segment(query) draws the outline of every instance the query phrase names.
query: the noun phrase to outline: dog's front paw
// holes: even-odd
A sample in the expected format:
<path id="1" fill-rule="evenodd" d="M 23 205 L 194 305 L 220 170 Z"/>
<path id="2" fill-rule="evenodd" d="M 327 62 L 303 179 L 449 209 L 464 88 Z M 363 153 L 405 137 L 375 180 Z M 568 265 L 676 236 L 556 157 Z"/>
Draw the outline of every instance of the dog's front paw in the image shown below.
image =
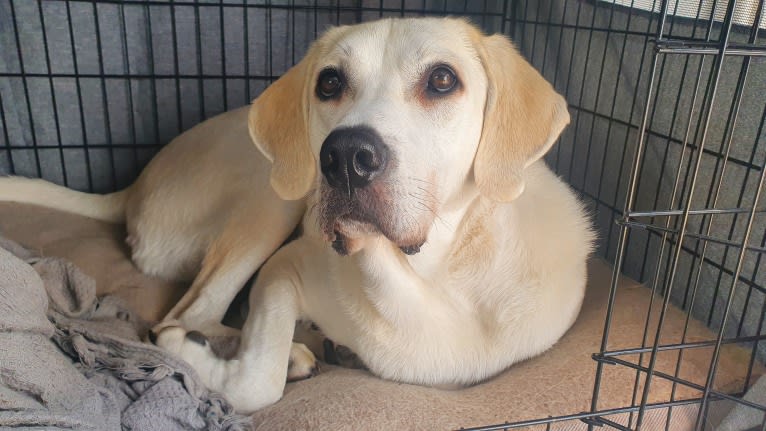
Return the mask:
<path id="1" fill-rule="evenodd" d="M 155 338 L 154 343 L 166 351 L 177 356 L 189 364 L 197 373 L 205 386 L 216 391 L 221 386 L 224 376 L 220 375 L 225 369 L 225 361 L 217 357 L 211 348 L 210 344 L 205 335 L 198 331 L 187 331 L 182 327 L 169 324 L 161 327 L 152 329 Z"/>
<path id="2" fill-rule="evenodd" d="M 279 383 L 271 378 L 274 368 L 273 364 L 262 364 L 232 359 L 226 360 L 215 355 L 206 336 L 198 331 L 186 331 L 183 327 L 170 324 L 154 329 L 156 345 L 185 361 L 195 370 L 201 381 L 209 390 L 223 394 L 238 413 L 248 414 L 274 403 L 281 398 L 285 382 Z M 296 379 L 308 378 L 317 373 L 316 360 L 313 355 L 304 345 L 294 344 L 290 354 Z"/>
<path id="3" fill-rule="evenodd" d="M 290 382 L 311 378 L 319 373 L 319 366 L 313 353 L 303 344 L 293 342 L 290 353 L 287 375 L 287 381 Z"/>

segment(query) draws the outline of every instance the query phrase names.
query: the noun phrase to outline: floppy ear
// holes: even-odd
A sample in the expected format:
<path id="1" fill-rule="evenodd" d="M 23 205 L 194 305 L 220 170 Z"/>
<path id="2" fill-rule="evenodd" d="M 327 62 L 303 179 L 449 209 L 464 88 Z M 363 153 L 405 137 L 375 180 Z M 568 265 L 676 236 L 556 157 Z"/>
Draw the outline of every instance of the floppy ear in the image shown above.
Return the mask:
<path id="1" fill-rule="evenodd" d="M 282 199 L 289 200 L 300 199 L 309 191 L 316 177 L 316 163 L 310 148 L 308 133 L 308 99 L 312 81 L 308 75 L 313 56 L 310 51 L 302 61 L 290 69 L 279 79 L 271 85 L 253 102 L 249 112 L 248 122 L 250 135 L 255 144 L 266 157 L 272 162 L 270 182 L 275 191 Z"/>
<path id="2" fill-rule="evenodd" d="M 501 35 L 485 36 L 481 35 L 477 48 L 488 79 L 488 88 L 481 139 L 474 163 L 474 178 L 481 194 L 495 201 L 509 202 L 517 198 L 524 191 L 524 170 L 548 151 L 570 119 L 565 99 L 520 55 L 508 39 Z"/>

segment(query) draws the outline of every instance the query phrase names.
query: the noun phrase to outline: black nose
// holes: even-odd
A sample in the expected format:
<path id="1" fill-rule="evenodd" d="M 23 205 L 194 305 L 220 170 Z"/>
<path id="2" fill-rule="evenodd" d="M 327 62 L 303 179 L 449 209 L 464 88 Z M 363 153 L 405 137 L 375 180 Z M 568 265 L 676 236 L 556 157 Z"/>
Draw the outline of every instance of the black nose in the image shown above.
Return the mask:
<path id="1" fill-rule="evenodd" d="M 384 171 L 388 157 L 388 150 L 382 139 L 376 131 L 368 127 L 361 126 L 347 128 L 336 129 L 325 139 L 320 152 L 320 160 L 321 170 L 330 186 L 346 191 L 351 196 L 353 189 L 365 187 L 378 175 Z"/>

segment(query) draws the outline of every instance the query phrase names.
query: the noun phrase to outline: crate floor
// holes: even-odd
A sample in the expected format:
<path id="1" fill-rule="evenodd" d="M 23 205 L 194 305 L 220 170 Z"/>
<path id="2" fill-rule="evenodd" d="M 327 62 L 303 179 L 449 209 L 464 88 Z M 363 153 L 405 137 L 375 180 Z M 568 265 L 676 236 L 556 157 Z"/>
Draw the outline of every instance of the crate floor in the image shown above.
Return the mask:
<path id="1" fill-rule="evenodd" d="M 289 384 L 284 397 L 279 403 L 256 413 L 253 418 L 256 428 L 272 430 L 319 429 L 450 429 L 557 416 L 589 410 L 596 364 L 590 356 L 599 350 L 612 268 L 599 258 L 590 262 L 589 285 L 580 316 L 568 333 L 545 354 L 518 364 L 488 382 L 461 390 L 447 391 L 390 382 L 376 378 L 363 371 L 325 366 L 319 376 L 305 381 Z M 38 207 L 3 203 L 0 207 L 0 230 L 10 238 L 44 255 L 66 257 L 96 279 L 100 294 L 114 294 L 122 298 L 146 320 L 158 320 L 182 294 L 185 286 L 147 277 L 134 268 L 127 255 L 122 227 Z M 648 289 L 625 277 L 618 288 L 609 350 L 636 348 L 643 336 L 651 294 Z M 685 349 L 677 374 L 678 350 L 659 353 L 655 369 L 704 386 L 712 348 Z M 750 358 L 750 351 L 735 345 L 726 345 L 722 352 L 714 388 L 724 392 L 742 392 Z M 631 405 L 636 372 L 628 367 L 609 364 L 602 385 L 599 408 L 606 409 Z M 661 344 L 679 343 L 686 323 L 686 313 L 671 305 L 666 316 Z M 668 401 L 673 388 L 670 381 L 656 377 L 651 384 L 650 402 Z M 700 322 L 692 319 L 688 325 L 687 342 L 713 340 L 715 335 Z M 693 424 L 695 414 L 684 414 L 677 408 L 672 429 L 689 429 Z M 679 384 L 675 389 L 674 399 L 695 398 L 701 395 L 698 390 Z M 620 356 L 620 360 L 637 363 L 642 359 L 637 354 Z M 757 364 L 750 379 L 752 384 L 765 370 Z M 652 344 L 654 331 L 650 327 L 648 345 Z M 665 414 L 655 415 L 664 426 Z M 644 354 L 643 366 L 649 361 Z"/>

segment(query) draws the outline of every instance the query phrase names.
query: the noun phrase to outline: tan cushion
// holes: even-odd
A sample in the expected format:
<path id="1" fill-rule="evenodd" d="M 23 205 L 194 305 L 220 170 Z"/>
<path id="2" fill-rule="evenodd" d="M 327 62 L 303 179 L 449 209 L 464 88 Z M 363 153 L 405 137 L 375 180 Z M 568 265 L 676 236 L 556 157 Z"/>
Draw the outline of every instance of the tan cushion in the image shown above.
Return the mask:
<path id="1" fill-rule="evenodd" d="M 589 286 L 580 316 L 568 333 L 551 349 L 543 355 L 516 365 L 488 382 L 461 390 L 447 391 L 396 383 L 378 379 L 363 371 L 324 366 L 322 375 L 305 381 L 288 384 L 284 398 L 279 403 L 255 413 L 254 420 L 260 430 L 328 429 L 444 429 L 484 425 L 582 412 L 589 409 L 596 366 L 590 355 L 599 349 L 603 327 L 611 269 L 605 262 L 594 258 L 590 265 Z M 123 227 L 37 207 L 3 203 L 0 207 L 0 229 L 5 235 L 42 254 L 66 257 L 96 279 L 100 294 L 113 294 L 122 298 L 147 320 L 159 320 L 183 292 L 184 287 L 140 274 L 128 259 Z M 609 349 L 640 347 L 650 295 L 649 290 L 628 279 L 622 279 L 618 292 Z M 599 408 L 629 406 L 636 373 L 622 366 L 608 365 L 604 374 Z M 715 387 L 729 391 L 742 391 L 750 352 L 730 344 L 723 349 Z M 712 348 L 688 350 L 684 353 L 680 376 L 704 385 Z M 668 311 L 663 332 L 663 343 L 679 342 L 687 315 L 672 305 Z M 656 377 L 651 384 L 651 401 L 669 400 L 671 384 Z M 687 341 L 714 339 L 714 334 L 701 323 L 691 319 Z M 677 351 L 658 354 L 657 369 L 672 375 L 676 365 Z M 699 392 L 679 385 L 675 398 L 699 397 Z M 693 421 L 694 417 L 680 410 L 674 416 L 677 421 Z M 764 372 L 759 364 L 755 367 L 753 381 Z M 673 429 L 685 429 L 689 423 L 674 422 Z M 637 361 L 637 355 L 622 359 Z"/>

